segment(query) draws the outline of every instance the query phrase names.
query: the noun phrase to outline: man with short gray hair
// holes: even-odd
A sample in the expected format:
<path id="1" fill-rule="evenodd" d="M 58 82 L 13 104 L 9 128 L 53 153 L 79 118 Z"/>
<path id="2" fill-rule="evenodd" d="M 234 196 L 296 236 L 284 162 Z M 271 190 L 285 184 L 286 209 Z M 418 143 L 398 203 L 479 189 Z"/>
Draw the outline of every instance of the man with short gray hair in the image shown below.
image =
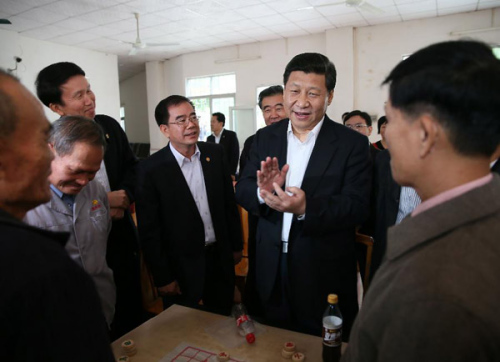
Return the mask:
<path id="1" fill-rule="evenodd" d="M 54 123 L 49 142 L 49 146 L 54 156 L 52 163 L 52 172 L 49 178 L 51 191 L 51 200 L 26 213 L 25 221 L 30 224 L 48 230 L 69 232 L 71 235 L 66 247 L 69 256 L 84 269 L 93 278 L 101 301 L 102 309 L 108 325 L 113 321 L 116 295 L 113 274 L 106 262 L 106 251 L 108 234 L 111 228 L 111 219 L 107 195 L 101 184 L 93 180 L 100 167 L 104 153 L 106 142 L 100 126 L 91 120 L 81 116 L 65 116 Z"/>

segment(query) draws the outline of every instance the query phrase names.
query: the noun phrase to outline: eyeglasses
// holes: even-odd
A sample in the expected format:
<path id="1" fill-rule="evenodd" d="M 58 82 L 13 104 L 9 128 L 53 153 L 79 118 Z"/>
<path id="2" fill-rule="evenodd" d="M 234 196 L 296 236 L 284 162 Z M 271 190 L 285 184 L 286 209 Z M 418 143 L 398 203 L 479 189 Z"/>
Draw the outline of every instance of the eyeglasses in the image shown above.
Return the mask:
<path id="1" fill-rule="evenodd" d="M 355 129 L 360 130 L 362 128 L 367 127 L 371 127 L 365 124 L 358 124 L 352 125 L 348 124 L 350 125 L 344 125 L 347 127 L 351 129 Z"/>
<path id="2" fill-rule="evenodd" d="M 181 119 L 175 122 L 169 122 L 169 124 L 175 124 L 181 127 L 184 127 L 188 125 L 190 121 L 191 122 L 197 124 L 200 118 L 200 116 L 193 115 L 189 117 Z"/>

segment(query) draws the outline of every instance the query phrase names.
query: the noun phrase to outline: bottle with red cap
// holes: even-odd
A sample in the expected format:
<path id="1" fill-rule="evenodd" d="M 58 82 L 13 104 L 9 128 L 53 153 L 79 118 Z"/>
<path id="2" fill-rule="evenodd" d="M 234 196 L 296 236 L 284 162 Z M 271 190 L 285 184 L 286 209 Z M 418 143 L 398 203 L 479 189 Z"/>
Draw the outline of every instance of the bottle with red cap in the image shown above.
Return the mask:
<path id="1" fill-rule="evenodd" d="M 242 303 L 233 305 L 232 314 L 236 320 L 236 323 L 239 330 L 240 335 L 245 336 L 248 343 L 255 343 L 255 328 L 252 320 L 248 314 L 245 306 Z"/>

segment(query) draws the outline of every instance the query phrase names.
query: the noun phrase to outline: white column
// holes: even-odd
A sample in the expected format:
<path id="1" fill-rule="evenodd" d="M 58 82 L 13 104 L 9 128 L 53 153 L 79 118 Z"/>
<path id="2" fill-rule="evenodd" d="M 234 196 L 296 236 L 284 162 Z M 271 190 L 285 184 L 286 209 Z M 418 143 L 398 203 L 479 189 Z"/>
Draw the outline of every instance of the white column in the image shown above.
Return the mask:
<path id="1" fill-rule="evenodd" d="M 166 94 L 163 62 L 158 61 L 146 62 L 146 81 L 147 97 L 148 117 L 149 131 L 151 146 L 151 154 L 162 148 L 168 143 L 168 139 L 161 133 L 154 117 L 155 109 L 158 103 L 167 96 Z"/>

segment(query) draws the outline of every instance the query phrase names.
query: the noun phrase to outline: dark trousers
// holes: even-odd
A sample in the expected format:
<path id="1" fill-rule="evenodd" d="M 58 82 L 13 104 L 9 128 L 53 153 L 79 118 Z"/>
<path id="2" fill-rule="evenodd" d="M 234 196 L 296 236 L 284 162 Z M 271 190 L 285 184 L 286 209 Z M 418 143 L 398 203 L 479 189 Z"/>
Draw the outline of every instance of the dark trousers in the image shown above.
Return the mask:
<path id="1" fill-rule="evenodd" d="M 212 245 L 205 248 L 205 269 L 203 294 L 201 299 L 202 305 L 199 300 L 194 300 L 183 294 L 174 296 L 163 296 L 164 308 L 165 310 L 173 304 L 177 304 L 218 314 L 229 315 L 232 307 L 234 294 L 234 274 L 229 277 L 221 266 L 220 259 L 216 245 Z"/>
<path id="2" fill-rule="evenodd" d="M 290 286 L 288 272 L 288 254 L 284 253 L 281 253 L 279 264 L 279 272 L 271 295 L 268 301 L 263 304 L 265 322 L 276 327 L 294 330 L 294 319 L 289 300 L 290 300 Z"/>

